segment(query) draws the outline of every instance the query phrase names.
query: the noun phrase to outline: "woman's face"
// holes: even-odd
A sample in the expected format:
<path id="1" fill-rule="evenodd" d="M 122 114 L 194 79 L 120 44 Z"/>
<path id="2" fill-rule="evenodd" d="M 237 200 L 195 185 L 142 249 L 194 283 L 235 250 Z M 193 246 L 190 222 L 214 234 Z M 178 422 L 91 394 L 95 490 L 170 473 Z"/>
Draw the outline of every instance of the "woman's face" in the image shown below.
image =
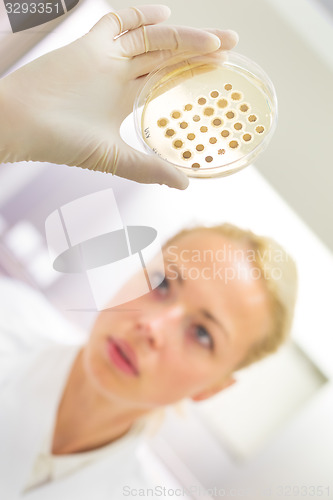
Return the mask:
<path id="1" fill-rule="evenodd" d="M 247 249 L 212 231 L 198 230 L 174 240 L 164 251 L 166 277 L 159 287 L 147 294 L 116 308 L 102 311 L 98 317 L 85 350 L 85 365 L 87 373 L 101 392 L 108 397 L 115 398 L 130 406 L 145 409 L 173 403 L 187 396 L 198 400 L 206 398 L 230 384 L 232 372 L 246 355 L 250 347 L 264 337 L 271 325 L 270 308 L 264 284 L 254 271 L 252 264 L 244 258 Z"/>

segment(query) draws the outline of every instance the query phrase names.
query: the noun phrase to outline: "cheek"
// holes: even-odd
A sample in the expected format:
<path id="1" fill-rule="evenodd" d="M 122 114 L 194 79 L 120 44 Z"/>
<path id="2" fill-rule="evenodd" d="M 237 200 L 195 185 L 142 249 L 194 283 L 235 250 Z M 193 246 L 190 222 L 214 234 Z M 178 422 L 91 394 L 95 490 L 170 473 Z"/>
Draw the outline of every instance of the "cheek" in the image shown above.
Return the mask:
<path id="1" fill-rule="evenodd" d="M 107 322 L 105 316 L 102 312 L 97 318 L 92 328 L 91 329 L 87 344 L 88 345 L 92 346 L 102 334 L 103 332 L 107 331 Z"/>
<path id="2" fill-rule="evenodd" d="M 212 363 L 207 360 L 204 363 L 193 360 L 184 360 L 184 357 L 175 358 L 173 355 L 168 359 L 164 359 L 164 369 L 162 363 L 159 367 L 160 373 L 163 368 L 163 377 L 161 374 L 157 374 L 155 379 L 156 381 L 155 388 L 165 392 L 165 394 L 170 396 L 174 395 L 178 399 L 190 396 L 201 390 L 205 389 L 212 381 L 214 379 L 213 374 Z"/>
<path id="3" fill-rule="evenodd" d="M 105 386 L 107 383 L 107 369 L 106 362 L 103 357 L 102 348 L 101 343 L 97 341 L 99 339 L 95 337 L 97 336 L 92 336 L 89 343 L 86 346 L 84 352 L 84 368 L 88 379 L 92 381 L 96 385 Z"/>
<path id="4" fill-rule="evenodd" d="M 107 335 L 103 329 L 94 331 L 84 349 L 84 367 L 87 378 L 94 386 L 97 391 L 102 393 L 107 396 L 108 393 L 113 394 L 119 384 L 117 384 L 117 374 L 110 364 L 107 351 Z"/>

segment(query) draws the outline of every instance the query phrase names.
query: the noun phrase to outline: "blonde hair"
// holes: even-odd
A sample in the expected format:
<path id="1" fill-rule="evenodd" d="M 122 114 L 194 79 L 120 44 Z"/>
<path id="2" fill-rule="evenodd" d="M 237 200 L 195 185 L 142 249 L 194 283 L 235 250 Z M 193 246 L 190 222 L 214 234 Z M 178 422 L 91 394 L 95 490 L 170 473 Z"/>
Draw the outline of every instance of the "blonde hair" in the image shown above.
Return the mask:
<path id="1" fill-rule="evenodd" d="M 197 231 L 212 231 L 223 236 L 232 241 L 242 244 L 252 251 L 253 259 L 252 264 L 257 266 L 266 288 L 271 306 L 272 318 L 272 328 L 263 339 L 252 346 L 245 357 L 235 369 L 241 369 L 255 362 L 276 351 L 287 339 L 291 329 L 297 293 L 297 272 L 295 262 L 281 246 L 274 239 L 257 235 L 251 231 L 240 228 L 232 224 L 227 223 L 211 227 L 201 226 L 182 230 L 168 240 L 164 247 L 168 247 L 172 243 L 182 237 Z M 279 256 L 278 261 L 275 256 Z"/>

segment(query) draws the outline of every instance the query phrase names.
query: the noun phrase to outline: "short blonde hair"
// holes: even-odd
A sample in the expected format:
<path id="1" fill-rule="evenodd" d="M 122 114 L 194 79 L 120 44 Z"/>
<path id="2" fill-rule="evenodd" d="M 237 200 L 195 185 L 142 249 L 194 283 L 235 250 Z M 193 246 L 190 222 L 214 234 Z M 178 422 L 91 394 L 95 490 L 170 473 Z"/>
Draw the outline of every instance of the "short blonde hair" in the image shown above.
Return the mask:
<path id="1" fill-rule="evenodd" d="M 229 223 L 209 227 L 201 226 L 182 230 L 168 240 L 164 247 L 168 247 L 172 243 L 182 237 L 197 231 L 212 231 L 225 237 L 230 240 L 241 244 L 252 250 L 253 260 L 252 264 L 257 266 L 264 282 L 271 306 L 273 327 L 262 340 L 252 346 L 245 357 L 235 369 L 241 369 L 255 362 L 276 351 L 287 339 L 291 329 L 297 294 L 297 271 L 295 262 L 287 252 L 273 239 L 257 235 L 250 230 L 246 230 Z M 272 255 L 279 256 L 278 260 L 272 259 Z"/>

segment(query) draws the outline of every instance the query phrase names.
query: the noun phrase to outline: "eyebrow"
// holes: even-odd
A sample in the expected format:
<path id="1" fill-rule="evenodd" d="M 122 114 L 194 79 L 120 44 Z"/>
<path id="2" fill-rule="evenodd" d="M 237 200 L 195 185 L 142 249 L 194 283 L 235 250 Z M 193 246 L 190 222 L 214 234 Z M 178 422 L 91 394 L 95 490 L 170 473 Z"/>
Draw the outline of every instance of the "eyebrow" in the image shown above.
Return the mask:
<path id="1" fill-rule="evenodd" d="M 213 322 L 217 325 L 228 340 L 230 340 L 230 335 L 228 331 L 223 324 L 219 321 L 208 311 L 204 309 L 200 310 L 200 311 L 205 317 Z"/>
<path id="2" fill-rule="evenodd" d="M 229 341 L 230 339 L 230 335 L 229 331 L 225 328 L 224 324 L 219 321 L 211 312 L 205 309 L 200 309 L 200 313 L 208 319 L 216 324 L 220 329 L 224 335 Z M 177 281 L 182 287 L 184 283 L 184 280 L 181 275 L 181 274 L 177 265 L 173 262 L 175 269 L 176 267 L 177 273 Z"/>

